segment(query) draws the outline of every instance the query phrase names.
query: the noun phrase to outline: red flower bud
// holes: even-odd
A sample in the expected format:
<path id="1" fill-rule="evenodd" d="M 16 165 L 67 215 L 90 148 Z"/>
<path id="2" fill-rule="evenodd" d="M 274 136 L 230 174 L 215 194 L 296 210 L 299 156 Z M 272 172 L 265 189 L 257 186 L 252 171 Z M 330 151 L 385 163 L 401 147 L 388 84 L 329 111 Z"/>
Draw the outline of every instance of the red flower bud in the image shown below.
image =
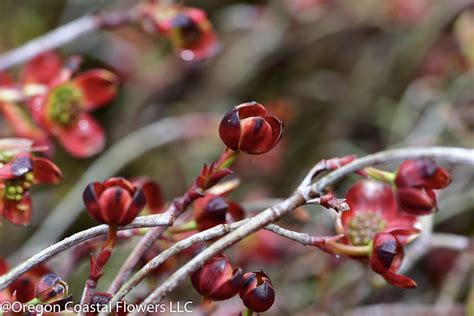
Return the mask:
<path id="1" fill-rule="evenodd" d="M 258 313 L 267 311 L 273 304 L 275 299 L 275 293 L 271 281 L 267 275 L 262 271 L 258 272 L 253 272 L 245 273 L 244 277 L 245 281 L 244 285 L 239 294 L 240 298 L 242 299 L 245 306 L 250 309 Z"/>
<path id="2" fill-rule="evenodd" d="M 439 166 L 431 160 L 427 159 L 422 159 L 418 160 L 405 160 L 400 166 L 395 179 L 395 184 L 397 188 L 396 193 L 397 202 L 402 210 L 415 215 L 424 215 L 432 213 L 437 207 L 436 196 L 433 189 L 442 189 L 449 185 L 452 179 L 447 171 Z"/>
<path id="3" fill-rule="evenodd" d="M 266 115 L 266 110 L 264 106 L 256 102 L 248 102 L 236 106 L 225 115 L 219 126 L 219 134 L 224 143 L 231 149 L 235 151 L 243 151 L 249 154 L 262 154 L 269 151 L 277 144 L 281 137 L 283 132 L 283 123 L 276 117 Z"/>
<path id="4" fill-rule="evenodd" d="M 35 297 L 35 288 L 38 281 L 40 277 L 49 272 L 48 268 L 43 265 L 39 265 L 30 270 L 25 273 L 20 277 L 13 282 L 8 288 L 12 294 L 16 295 L 16 300 L 20 302 L 27 302 L 31 300 Z"/>
<path id="5" fill-rule="evenodd" d="M 437 205 L 436 196 L 433 190 L 426 189 L 420 188 L 398 188 L 396 192 L 397 202 L 401 209 L 406 212 L 411 214 L 418 215 L 425 215 L 429 214 L 433 212 Z"/>
<path id="6" fill-rule="evenodd" d="M 408 277 L 402 275 L 396 274 L 396 272 L 400 266 L 404 255 L 403 246 L 393 234 L 389 233 L 375 233 L 373 240 L 372 252 L 370 256 L 370 264 L 372 269 L 376 272 L 382 275 L 387 282 L 397 287 L 404 288 L 412 288 L 416 287 L 416 282 Z"/>
<path id="7" fill-rule="evenodd" d="M 198 270 L 191 275 L 191 280 L 194 287 L 202 296 L 216 301 L 229 299 L 239 292 L 244 282 L 242 269 L 233 269 L 227 256 L 223 255 L 219 255 L 212 258 L 207 262 Z"/>
<path id="8" fill-rule="evenodd" d="M 199 231 L 202 231 L 227 222 L 232 222 L 240 220 L 244 218 L 244 211 L 239 205 L 233 202 L 227 201 L 223 198 L 219 196 L 209 194 L 195 202 L 194 215 Z"/>
<path id="9" fill-rule="evenodd" d="M 35 294 L 36 298 L 40 300 L 43 303 L 50 303 L 67 297 L 68 293 L 68 287 L 67 283 L 62 280 L 60 276 L 52 273 L 47 273 L 40 278 L 36 285 Z"/>
<path id="10" fill-rule="evenodd" d="M 422 187 L 428 189 L 441 189 L 447 187 L 452 180 L 448 172 L 443 168 L 437 165 L 434 161 L 427 159 L 421 159 L 419 160 L 407 160 L 402 163 L 399 168 L 396 176 L 395 183 L 397 187 Z"/>
<path id="11" fill-rule="evenodd" d="M 133 221 L 137 215 L 144 207 L 146 203 L 145 196 L 141 189 L 131 185 L 130 182 L 122 178 L 111 178 L 102 183 L 95 182 L 88 185 L 83 193 L 83 199 L 86 207 L 91 217 L 101 223 L 118 226 L 126 225 Z"/>

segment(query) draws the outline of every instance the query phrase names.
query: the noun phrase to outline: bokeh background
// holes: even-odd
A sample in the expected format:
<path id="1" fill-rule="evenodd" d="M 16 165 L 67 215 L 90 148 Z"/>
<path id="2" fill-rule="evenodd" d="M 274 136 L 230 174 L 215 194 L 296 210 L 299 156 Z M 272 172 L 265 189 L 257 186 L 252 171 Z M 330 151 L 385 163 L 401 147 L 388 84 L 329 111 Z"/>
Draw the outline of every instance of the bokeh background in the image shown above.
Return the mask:
<path id="1" fill-rule="evenodd" d="M 81 68 L 104 67 L 118 73 L 122 81 L 118 98 L 110 105 L 93 113 L 107 130 L 107 149 L 101 155 L 83 160 L 74 159 L 57 147 L 53 159 L 64 172 L 64 181 L 59 186 L 38 188 L 33 195 L 35 209 L 32 226 L 25 228 L 4 223 L 0 230 L 0 253 L 14 264 L 32 254 L 32 246 L 46 242 L 49 233 L 59 230 L 59 238 L 95 225 L 82 209 L 80 194 L 72 196 L 70 192 L 80 192 L 86 180 L 102 180 L 111 174 L 126 176 L 148 175 L 160 183 L 167 200 L 180 195 L 196 175 L 204 162 L 211 162 L 223 148 L 217 133 L 219 118 L 234 105 L 252 100 L 265 104 L 270 112 L 282 118 L 286 127 L 283 140 L 274 150 L 261 156 L 240 157 L 235 170 L 242 183 L 230 198 L 245 205 L 249 214 L 260 210 L 271 201 L 288 195 L 312 164 L 323 158 L 349 154 L 363 155 L 390 148 L 408 146 L 474 146 L 474 5 L 468 0 L 329 0 L 226 1 L 183 1 L 207 11 L 219 37 L 221 50 L 215 57 L 199 62 L 185 62 L 175 55 L 168 40 L 146 34 L 136 25 L 88 34 L 60 48 L 62 55 L 81 54 L 86 59 Z M 418 247 L 407 274 L 417 280 L 418 289 L 407 291 L 388 286 L 359 262 L 332 257 L 316 250 L 298 245 L 267 233 L 259 233 L 228 252 L 232 259 L 248 269 L 263 269 L 272 277 L 278 300 L 268 315 L 380 315 L 422 315 L 463 315 L 464 304 L 473 304 L 474 254 L 473 247 L 461 253 L 443 247 L 433 247 L 427 242 Z M 102 10 L 113 10 L 134 5 L 135 1 L 50 0 L 46 1 L 2 0 L 0 4 L 0 51 L 5 52 L 76 18 Z M 454 183 L 440 195 L 440 212 L 428 220 L 435 232 L 447 232 L 472 238 L 474 231 L 473 169 L 448 166 L 454 177 Z M 298 210 L 280 224 L 316 235 L 333 233 L 334 214 L 317 206 Z M 80 295 L 87 271 L 87 260 L 71 261 L 72 255 L 64 254 L 51 261 L 50 266 L 65 273 L 77 300 Z M 120 246 L 101 284 L 106 285 L 137 239 L 133 238 Z M 177 130 L 185 130 L 187 136 L 143 152 L 139 143 L 157 143 Z M 200 298 L 188 281 L 171 298 L 199 302 Z M 219 304 L 216 315 L 226 315 L 241 309 L 240 301 L 235 299 Z M 176 118 L 173 124 L 157 133 L 143 133 L 143 128 L 167 118 Z M 209 124 L 183 124 L 178 120 L 196 114 L 209 117 Z M 342 197 L 356 176 L 343 181 L 335 190 Z M 158 284 L 168 271 L 149 279 L 149 285 Z M 7 136 L 9 131 L 0 118 L 0 135 Z M 139 135 L 133 139 L 137 147 L 123 142 L 130 135 Z M 178 257 L 178 264 L 189 258 L 189 253 Z M 46 227 L 44 221 L 55 208 L 55 218 L 49 218 Z M 136 292 L 143 296 L 147 291 L 144 285 Z"/>

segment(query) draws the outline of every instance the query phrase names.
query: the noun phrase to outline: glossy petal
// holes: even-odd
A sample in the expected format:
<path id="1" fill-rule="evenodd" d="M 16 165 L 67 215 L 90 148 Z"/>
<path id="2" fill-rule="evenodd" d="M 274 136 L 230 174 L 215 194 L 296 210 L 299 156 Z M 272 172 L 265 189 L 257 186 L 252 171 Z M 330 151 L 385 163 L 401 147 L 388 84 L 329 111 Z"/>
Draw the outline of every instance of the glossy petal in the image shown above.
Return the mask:
<path id="1" fill-rule="evenodd" d="M 235 107 L 225 115 L 220 124 L 219 129 L 219 133 L 220 137 L 226 146 L 235 151 L 239 151 L 239 145 L 241 130 L 240 124 L 240 120 L 237 109 Z"/>
<path id="2" fill-rule="evenodd" d="M 145 195 L 141 189 L 140 188 L 136 188 L 136 192 L 134 194 L 132 198 L 132 202 L 127 210 L 126 215 L 121 221 L 119 224 L 121 226 L 126 225 L 132 222 L 136 217 L 141 210 L 145 207 L 146 203 L 146 199 Z"/>
<path id="3" fill-rule="evenodd" d="M 34 123 L 32 119 L 24 109 L 20 106 L 16 104 L 12 103 L 0 103 L 0 111 L 10 127 L 11 127 L 16 137 L 27 138 L 34 140 L 34 144 L 37 146 L 45 146 L 52 147 L 48 136 L 46 132 Z"/>
<path id="4" fill-rule="evenodd" d="M 61 181 L 62 177 L 62 173 L 60 169 L 54 163 L 47 159 L 43 158 L 33 158 L 33 171 L 35 182 L 40 183 L 55 184 Z"/>
<path id="5" fill-rule="evenodd" d="M 67 151 L 72 155 L 78 158 L 86 158 L 94 155 L 102 151 L 105 145 L 105 133 L 103 129 L 93 117 L 86 113 L 82 113 L 74 124 L 69 127 L 61 129 L 57 136 L 59 141 L 66 151 Z"/>
<path id="6" fill-rule="evenodd" d="M 407 160 L 402 163 L 399 168 L 396 176 L 395 183 L 399 187 L 424 187 L 428 189 L 442 189 L 449 185 L 452 179 L 447 171 L 439 166 L 434 161 L 427 159 L 422 159 L 418 160 Z"/>
<path id="7" fill-rule="evenodd" d="M 275 298 L 275 293 L 273 287 L 269 278 L 264 272 L 260 271 L 261 272 L 254 272 L 246 273 L 244 277 L 245 278 L 245 282 L 243 287 L 239 294 L 245 306 L 250 309 L 254 311 L 259 313 L 267 311 L 273 305 Z"/>
<path id="8" fill-rule="evenodd" d="M 226 223 L 230 223 L 234 222 L 239 221 L 245 218 L 245 212 L 243 208 L 238 204 L 234 202 L 228 201 L 226 201 L 229 206 L 227 213 L 226 222 Z"/>
<path id="9" fill-rule="evenodd" d="M 354 184 L 349 190 L 346 196 L 346 200 L 350 207 L 349 211 L 342 212 L 341 216 L 342 226 L 347 227 L 349 221 L 356 213 L 371 212 L 375 212 L 381 214 L 384 219 L 391 219 L 395 217 L 397 213 L 397 204 L 391 189 L 390 185 L 375 181 L 369 180 L 361 180 Z"/>
<path id="10" fill-rule="evenodd" d="M 212 300 L 219 301 L 228 299 L 236 295 L 240 290 L 244 282 L 243 273 L 241 268 L 239 268 L 234 270 L 231 277 L 229 278 L 213 291 L 209 296 Z"/>
<path id="11" fill-rule="evenodd" d="M 147 177 L 140 177 L 132 179 L 131 184 L 136 187 L 141 189 L 145 195 L 147 211 L 151 214 L 157 214 L 162 211 L 164 206 L 164 202 L 162 193 L 160 185 L 156 182 Z"/>
<path id="12" fill-rule="evenodd" d="M 10 293 L 16 293 L 16 300 L 23 302 L 27 302 L 31 300 L 35 297 L 35 288 L 36 284 L 40 277 L 49 272 L 50 272 L 48 268 L 45 265 L 41 264 L 34 267 L 25 273 L 19 278 L 9 286 Z"/>
<path id="13" fill-rule="evenodd" d="M 257 102 L 253 101 L 251 102 L 243 103 L 239 105 L 236 106 L 235 109 L 238 113 L 238 116 L 240 120 L 251 117 L 262 117 L 266 115 L 266 110 L 264 106 Z"/>
<path id="14" fill-rule="evenodd" d="M 199 231 L 205 230 L 220 224 L 224 224 L 226 221 L 227 210 L 229 209 L 229 205 L 222 197 L 209 194 L 204 197 L 199 199 L 195 202 L 194 213 L 194 218 L 197 224 Z"/>
<path id="15" fill-rule="evenodd" d="M 376 272 L 380 274 L 392 285 L 403 288 L 412 288 L 416 287 L 416 283 L 411 279 L 405 276 L 397 274 L 396 273 L 401 264 L 404 255 L 403 246 L 393 234 L 387 233 L 376 233 L 373 239 L 373 249 L 370 258 L 370 264 L 372 269 Z"/>
<path id="16" fill-rule="evenodd" d="M 73 81 L 81 91 L 84 98 L 84 109 L 88 111 L 98 108 L 108 103 L 116 96 L 118 85 L 118 77 L 113 73 L 104 69 L 93 69 L 84 72 L 76 76 Z"/>
<path id="17" fill-rule="evenodd" d="M 398 188 L 396 192 L 397 201 L 401 209 L 406 212 L 417 216 L 431 214 L 435 210 L 436 204 L 436 196 L 432 190 L 428 190 L 415 188 L 404 187 L 402 188 Z"/>
<path id="18" fill-rule="evenodd" d="M 132 202 L 132 197 L 128 191 L 118 186 L 114 186 L 105 189 L 99 197 L 99 204 L 102 212 L 102 216 L 107 224 L 121 225 L 127 214 L 127 210 L 128 210 Z"/>
<path id="19" fill-rule="evenodd" d="M 36 284 L 35 291 L 35 297 L 39 299 L 41 302 L 48 303 L 54 302 L 61 299 L 65 298 L 68 294 L 68 285 L 63 281 L 61 277 L 53 273 L 47 273 L 40 278 Z"/>
<path id="20" fill-rule="evenodd" d="M 83 200 L 87 210 L 89 214 L 92 218 L 98 222 L 102 223 L 106 222 L 101 213 L 101 208 L 99 204 L 98 197 L 104 191 L 104 187 L 101 183 L 93 182 L 88 185 L 85 189 L 83 193 Z"/>
<path id="21" fill-rule="evenodd" d="M 389 271 L 382 275 L 382 276 L 387 282 L 397 287 L 409 289 L 414 288 L 417 286 L 416 282 L 412 279 L 408 277 L 403 275 L 397 274 L 391 271 Z"/>
<path id="22" fill-rule="evenodd" d="M 237 294 L 243 285 L 243 272 L 239 269 L 233 270 L 229 260 L 226 255 L 220 255 L 212 258 L 208 261 L 198 270 L 191 275 L 191 281 L 196 290 L 203 296 L 215 300 L 222 300 L 227 299 Z"/>
<path id="23" fill-rule="evenodd" d="M 121 187 L 125 189 L 132 195 L 134 194 L 135 190 L 133 186 L 129 181 L 122 177 L 112 177 L 103 182 L 104 187 L 107 188 L 117 186 Z"/>
<path id="24" fill-rule="evenodd" d="M 30 197 L 28 192 L 23 194 L 23 199 L 19 201 L 12 201 L 5 198 L 3 200 L 3 208 L 2 213 L 3 217 L 12 223 L 18 225 L 22 225 L 24 226 L 29 224 L 31 219 L 32 211 L 32 205 Z"/>
<path id="25" fill-rule="evenodd" d="M 45 84 L 49 84 L 55 77 L 59 75 L 62 66 L 62 62 L 58 54 L 54 52 L 47 52 L 37 56 L 28 62 L 23 69 L 22 78 L 21 82 L 25 84 L 32 83 Z"/>
<path id="26" fill-rule="evenodd" d="M 243 151 L 250 154 L 260 154 L 266 152 L 271 149 L 274 145 L 272 136 L 273 132 L 271 127 L 263 118 L 259 117 L 253 117 L 241 120 L 241 134 L 239 142 L 239 150 Z"/>

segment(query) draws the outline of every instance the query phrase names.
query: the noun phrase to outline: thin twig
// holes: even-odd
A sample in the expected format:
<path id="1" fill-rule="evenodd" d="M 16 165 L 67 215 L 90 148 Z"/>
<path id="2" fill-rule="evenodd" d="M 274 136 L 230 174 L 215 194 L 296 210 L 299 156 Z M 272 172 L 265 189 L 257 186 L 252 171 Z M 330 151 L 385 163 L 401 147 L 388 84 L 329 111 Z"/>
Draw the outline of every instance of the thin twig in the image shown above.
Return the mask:
<path id="1" fill-rule="evenodd" d="M 171 257 L 181 251 L 188 248 L 197 243 L 210 240 L 214 238 L 222 236 L 249 222 L 252 219 L 246 219 L 230 224 L 222 224 L 201 232 L 197 233 L 178 242 L 162 252 L 151 260 L 129 279 L 114 296 L 110 302 L 111 306 L 115 306 L 118 301 L 122 299 L 136 286 L 143 280 L 154 270 Z M 297 242 L 303 245 L 307 245 L 311 244 L 312 238 L 309 234 L 297 232 L 283 228 L 274 224 L 269 224 L 263 228 L 281 236 Z"/>
<path id="2" fill-rule="evenodd" d="M 72 247 L 82 242 L 89 240 L 98 236 L 107 234 L 108 230 L 108 225 L 100 225 L 77 233 L 51 246 L 46 248 L 7 272 L 5 275 L 0 276 L 0 290 L 4 289 L 24 273 L 35 266 L 47 260 L 55 255 Z M 117 228 L 120 230 L 125 230 L 144 227 L 169 226 L 172 222 L 172 216 L 168 213 L 138 217 L 129 225 Z"/>
<path id="3" fill-rule="evenodd" d="M 395 160 L 426 158 L 442 159 L 452 163 L 462 163 L 474 165 L 474 150 L 461 148 L 439 147 L 433 147 L 431 148 L 411 148 L 391 150 L 381 152 L 358 159 L 320 179 L 310 187 L 300 185 L 298 189 L 287 199 L 271 208 L 267 209 L 253 218 L 249 222 L 223 237 L 207 248 L 179 269 L 157 288 L 143 301 L 144 305 L 161 301 L 163 297 L 173 290 L 185 279 L 216 254 L 231 246 L 252 233 L 290 213 L 292 209 L 305 203 L 303 196 L 307 197 L 312 195 L 316 198 L 318 193 L 324 192 L 325 188 L 333 184 L 349 174 L 365 167 Z"/>
<path id="4" fill-rule="evenodd" d="M 0 55 L 0 71 L 25 62 L 46 51 L 52 50 L 75 40 L 79 37 L 102 28 L 107 28 L 116 27 L 136 20 L 133 8 L 129 10 L 106 12 L 91 15 L 87 15 L 65 24 L 47 33 L 28 42 L 17 48 Z"/>

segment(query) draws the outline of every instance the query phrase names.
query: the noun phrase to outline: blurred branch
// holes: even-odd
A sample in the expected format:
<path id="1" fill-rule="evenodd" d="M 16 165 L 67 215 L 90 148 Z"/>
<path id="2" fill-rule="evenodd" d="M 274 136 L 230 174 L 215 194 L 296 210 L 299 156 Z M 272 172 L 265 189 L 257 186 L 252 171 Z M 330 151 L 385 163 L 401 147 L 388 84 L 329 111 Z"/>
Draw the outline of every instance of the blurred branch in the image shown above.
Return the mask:
<path id="1" fill-rule="evenodd" d="M 193 139 L 207 135 L 215 131 L 209 127 L 214 125 L 214 118 L 206 114 L 192 114 L 171 118 L 166 118 L 141 128 L 131 133 L 114 144 L 95 161 L 44 220 L 38 229 L 23 246 L 14 254 L 17 258 L 29 253 L 33 253 L 56 241 L 68 228 L 83 211 L 82 199 L 82 191 L 87 184 L 92 181 L 105 179 L 113 175 L 131 161 L 150 150 L 180 140 Z"/>
<path id="2" fill-rule="evenodd" d="M 224 235 L 235 230 L 250 221 L 252 219 L 246 219 L 230 224 L 221 224 L 204 231 L 195 234 L 176 243 L 152 259 L 126 282 L 114 296 L 110 303 L 112 307 L 120 300 L 124 298 L 130 291 L 150 274 L 154 270 L 171 257 L 181 251 L 197 243 L 210 240 Z M 311 243 L 312 237 L 305 233 L 300 233 L 286 229 L 274 224 L 270 224 L 263 228 L 281 236 L 297 242 L 303 245 L 307 245 Z"/>
<path id="3" fill-rule="evenodd" d="M 135 11 L 131 9 L 119 11 L 103 12 L 91 15 L 87 15 L 72 21 L 57 28 L 46 34 L 36 38 L 28 42 L 17 48 L 0 55 L 0 71 L 4 70 L 16 65 L 27 61 L 33 58 L 39 54 L 56 48 L 74 40 L 81 36 L 102 28 L 111 28 L 126 24 L 135 20 Z"/>
<path id="4" fill-rule="evenodd" d="M 45 249 L 23 262 L 0 277 L 0 290 L 4 289 L 24 273 L 35 266 L 47 260 L 53 256 L 78 244 L 84 241 L 94 238 L 98 236 L 107 234 L 109 225 L 99 225 L 75 234 Z M 168 226 L 172 224 L 172 217 L 170 213 L 164 213 L 162 214 L 138 217 L 129 225 L 117 228 L 120 230 L 125 230 L 145 227 Z"/>
<path id="5" fill-rule="evenodd" d="M 179 269 L 157 288 L 144 300 L 142 304 L 149 304 L 161 301 L 163 297 L 174 289 L 185 279 L 216 254 L 231 246 L 247 236 L 290 213 L 295 208 L 306 203 L 307 199 L 317 197 L 326 190 L 325 188 L 335 183 L 347 175 L 352 173 L 365 167 L 395 160 L 426 158 L 434 158 L 446 160 L 452 163 L 462 163 L 474 165 L 474 150 L 470 149 L 433 147 L 431 148 L 411 148 L 391 150 L 381 152 L 358 159 L 330 173 L 310 186 L 302 184 L 288 198 L 274 206 L 267 209 L 254 217 L 248 222 L 232 232 L 218 240 L 192 259 Z"/>

